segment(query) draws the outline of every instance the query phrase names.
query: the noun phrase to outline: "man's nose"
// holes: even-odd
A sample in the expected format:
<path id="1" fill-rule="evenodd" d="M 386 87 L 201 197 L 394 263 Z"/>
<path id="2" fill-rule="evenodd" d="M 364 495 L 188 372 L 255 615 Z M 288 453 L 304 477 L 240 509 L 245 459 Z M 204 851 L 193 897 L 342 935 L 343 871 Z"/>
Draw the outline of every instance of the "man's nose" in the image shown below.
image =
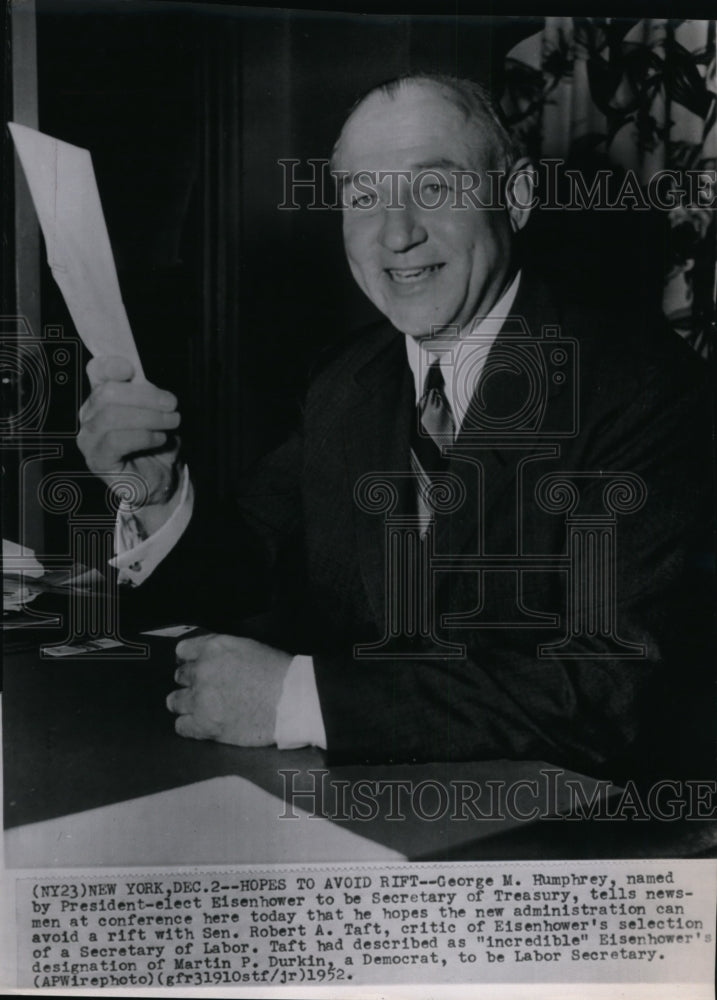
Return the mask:
<path id="1" fill-rule="evenodd" d="M 416 211 L 415 206 L 408 205 L 383 207 L 383 222 L 380 234 L 380 242 L 388 249 L 394 252 L 404 252 L 426 240 L 428 234 Z"/>

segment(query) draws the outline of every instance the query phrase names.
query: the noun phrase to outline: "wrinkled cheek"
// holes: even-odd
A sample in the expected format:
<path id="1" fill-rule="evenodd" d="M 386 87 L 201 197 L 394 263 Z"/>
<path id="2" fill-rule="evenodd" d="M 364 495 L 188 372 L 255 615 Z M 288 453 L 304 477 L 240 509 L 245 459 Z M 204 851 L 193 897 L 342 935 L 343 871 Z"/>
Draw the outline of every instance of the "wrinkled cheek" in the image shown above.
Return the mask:
<path id="1" fill-rule="evenodd" d="M 350 269 L 354 279 L 358 285 L 370 298 L 374 298 L 376 288 L 372 289 L 372 285 L 376 285 L 376 281 L 371 279 L 371 267 L 358 255 L 352 254 L 347 247 L 347 257 Z"/>

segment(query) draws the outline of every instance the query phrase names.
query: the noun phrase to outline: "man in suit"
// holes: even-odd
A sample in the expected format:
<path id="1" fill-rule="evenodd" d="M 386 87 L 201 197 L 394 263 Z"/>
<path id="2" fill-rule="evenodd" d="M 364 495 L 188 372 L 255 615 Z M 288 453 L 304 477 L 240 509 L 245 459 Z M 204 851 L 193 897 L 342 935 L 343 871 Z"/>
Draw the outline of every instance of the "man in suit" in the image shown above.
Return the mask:
<path id="1" fill-rule="evenodd" d="M 195 544 L 197 526 L 212 519 L 211 502 L 193 487 L 173 434 L 179 422 L 174 396 L 150 385 L 132 383 L 130 366 L 118 359 L 97 359 L 88 367 L 93 390 L 83 409 L 79 443 L 91 470 L 106 477 L 129 467 L 147 482 L 146 503 L 119 518 L 119 577 L 150 607 L 155 599 L 220 632 L 178 643 L 177 689 L 167 697 L 180 735 L 246 745 L 319 745 L 336 761 L 405 761 L 501 758 L 545 759 L 577 769 L 617 774 L 676 758 L 675 725 L 706 735 L 693 713 L 705 700 L 704 610 L 695 567 L 705 543 L 710 416 L 704 374 L 686 346 L 643 314 L 629 321 L 565 306 L 521 268 L 515 246 L 533 203 L 530 176 L 480 89 L 465 81 L 417 75 L 375 89 L 351 112 L 333 152 L 343 198 L 344 243 L 352 274 L 387 320 L 337 347 L 314 375 L 298 431 L 246 478 L 230 528 L 221 524 L 215 550 Z M 214 554 L 225 561 L 230 540 L 236 581 L 202 609 L 201 575 Z M 473 198 L 492 173 L 500 172 L 510 197 L 490 208 Z"/>

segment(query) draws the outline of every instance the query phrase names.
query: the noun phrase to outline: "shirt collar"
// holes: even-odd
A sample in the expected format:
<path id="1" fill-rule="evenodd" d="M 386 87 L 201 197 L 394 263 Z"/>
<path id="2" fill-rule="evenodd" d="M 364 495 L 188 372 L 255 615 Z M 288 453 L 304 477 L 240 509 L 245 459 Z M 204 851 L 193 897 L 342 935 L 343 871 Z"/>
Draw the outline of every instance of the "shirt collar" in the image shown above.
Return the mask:
<path id="1" fill-rule="evenodd" d="M 491 347 L 510 312 L 516 296 L 521 276 L 520 270 L 505 292 L 485 316 L 476 316 L 458 333 L 452 336 L 429 337 L 419 340 L 407 335 L 405 339 L 408 362 L 412 372 L 417 403 L 421 396 L 427 371 L 431 364 L 438 358 L 444 379 L 446 396 L 453 414 L 456 428 L 460 428 L 464 418 Z"/>

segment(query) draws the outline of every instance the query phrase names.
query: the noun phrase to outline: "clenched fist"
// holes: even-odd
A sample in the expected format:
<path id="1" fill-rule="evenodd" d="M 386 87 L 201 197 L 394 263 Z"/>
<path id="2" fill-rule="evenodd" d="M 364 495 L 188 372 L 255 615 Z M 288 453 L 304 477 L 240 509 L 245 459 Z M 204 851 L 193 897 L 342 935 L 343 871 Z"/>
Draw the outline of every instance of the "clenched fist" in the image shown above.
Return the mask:
<path id="1" fill-rule="evenodd" d="M 118 357 L 98 357 L 89 362 L 87 371 L 92 391 L 80 410 L 80 429 L 77 442 L 89 469 L 109 484 L 116 481 L 119 474 L 129 472 L 141 477 L 147 492 L 145 502 L 147 506 L 168 503 L 178 483 L 179 441 L 175 433 L 180 423 L 176 396 L 145 381 L 133 382 L 134 369 L 129 361 Z"/>
<path id="2" fill-rule="evenodd" d="M 175 647 L 179 665 L 175 673 L 175 680 L 181 687 L 168 695 L 167 708 L 178 716 L 175 725 L 176 732 L 183 736 L 245 746 L 265 746 L 273 744 L 277 708 L 292 657 L 287 653 L 246 638 L 213 634 L 183 640 Z"/>

